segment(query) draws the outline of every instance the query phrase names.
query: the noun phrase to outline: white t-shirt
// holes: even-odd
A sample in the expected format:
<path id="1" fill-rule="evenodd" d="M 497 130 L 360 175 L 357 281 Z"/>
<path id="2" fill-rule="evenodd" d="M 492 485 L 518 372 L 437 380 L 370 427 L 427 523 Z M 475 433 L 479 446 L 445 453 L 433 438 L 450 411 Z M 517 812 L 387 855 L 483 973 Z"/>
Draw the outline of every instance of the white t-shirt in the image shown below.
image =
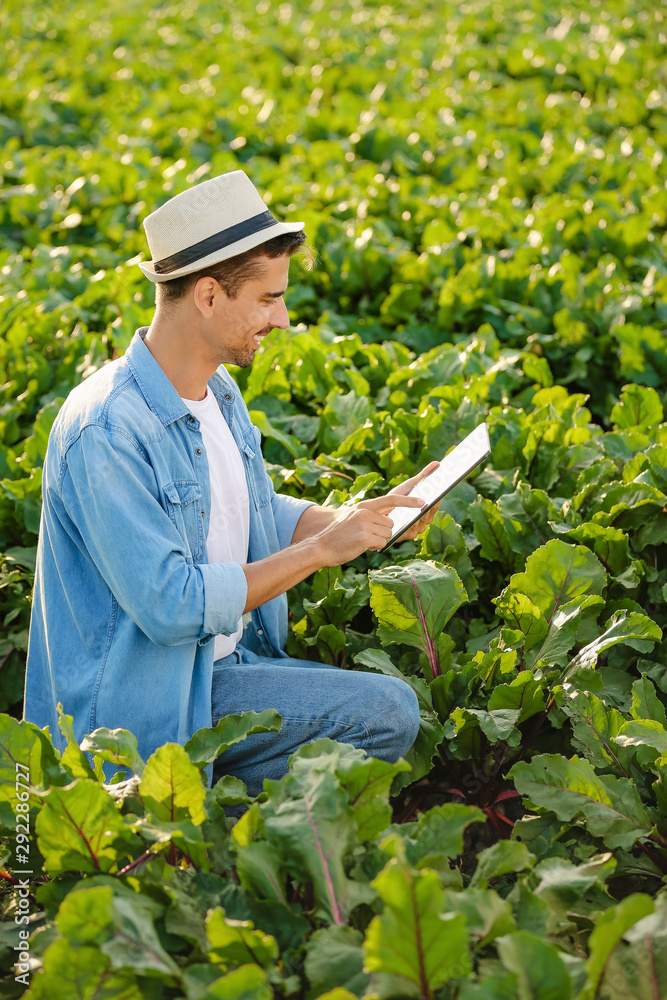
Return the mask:
<path id="1" fill-rule="evenodd" d="M 242 458 L 228 425 L 221 412 L 215 397 L 209 388 L 203 400 L 182 399 L 192 414 L 198 419 L 209 466 L 211 506 L 207 543 L 209 563 L 235 562 L 241 564 L 247 563 L 249 538 L 249 500 L 245 473 Z M 231 653 L 242 635 L 242 622 L 240 618 L 237 630 L 229 636 L 219 634 L 215 637 L 214 655 L 216 660 Z"/>

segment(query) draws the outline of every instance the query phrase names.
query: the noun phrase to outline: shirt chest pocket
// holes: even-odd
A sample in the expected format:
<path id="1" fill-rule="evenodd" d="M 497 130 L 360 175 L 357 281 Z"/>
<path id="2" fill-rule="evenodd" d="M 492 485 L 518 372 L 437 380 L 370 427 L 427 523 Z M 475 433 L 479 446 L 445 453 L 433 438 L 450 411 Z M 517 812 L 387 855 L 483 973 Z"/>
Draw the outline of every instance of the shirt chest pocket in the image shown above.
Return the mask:
<path id="1" fill-rule="evenodd" d="M 241 448 L 244 459 L 251 500 L 257 510 L 270 504 L 270 488 L 261 450 L 261 436 L 257 428 L 252 425 L 244 430 Z"/>
<path id="2" fill-rule="evenodd" d="M 198 481 L 184 480 L 170 482 L 163 487 L 167 512 L 176 529 L 182 538 L 186 561 L 191 564 L 202 559 L 204 538 L 203 527 L 204 523 L 201 486 Z"/>

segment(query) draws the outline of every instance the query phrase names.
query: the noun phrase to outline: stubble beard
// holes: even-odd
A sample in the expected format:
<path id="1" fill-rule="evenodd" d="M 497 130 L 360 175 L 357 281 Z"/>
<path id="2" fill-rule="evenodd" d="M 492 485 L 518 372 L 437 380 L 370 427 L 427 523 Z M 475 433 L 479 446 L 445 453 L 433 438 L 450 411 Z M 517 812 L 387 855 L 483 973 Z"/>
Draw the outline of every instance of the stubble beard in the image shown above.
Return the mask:
<path id="1" fill-rule="evenodd" d="M 227 349 L 224 353 L 224 357 L 221 356 L 218 361 L 219 364 L 231 364 L 241 368 L 245 368 L 251 365 L 257 350 L 253 345 L 250 347 L 246 347 L 235 349 Z M 252 336 L 266 335 L 271 332 L 274 327 L 267 327 Z"/>

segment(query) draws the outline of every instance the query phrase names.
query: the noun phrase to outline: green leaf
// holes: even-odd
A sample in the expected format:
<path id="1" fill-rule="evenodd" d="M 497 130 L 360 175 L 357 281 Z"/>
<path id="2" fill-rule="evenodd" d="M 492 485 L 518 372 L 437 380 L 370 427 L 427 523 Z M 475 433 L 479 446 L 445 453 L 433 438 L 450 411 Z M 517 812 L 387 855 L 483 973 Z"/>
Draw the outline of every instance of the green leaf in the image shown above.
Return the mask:
<path id="1" fill-rule="evenodd" d="M 651 720 L 626 722 L 620 730 L 614 741 L 623 747 L 632 746 L 646 746 L 654 748 L 663 756 L 667 756 L 667 730 L 658 722 Z"/>
<path id="2" fill-rule="evenodd" d="M 111 730 L 105 727 L 100 727 L 84 737 L 80 745 L 81 751 L 92 753 L 101 760 L 113 763 L 118 768 L 127 768 L 141 777 L 145 765 L 138 753 L 138 745 L 136 737 L 127 730 L 118 728 Z"/>
<path id="3" fill-rule="evenodd" d="M 470 884 L 472 888 L 486 889 L 490 879 L 506 874 L 524 870 L 532 867 L 535 858 L 528 850 L 524 844 L 510 840 L 502 840 L 479 853 L 475 872 Z"/>
<path id="4" fill-rule="evenodd" d="M 469 510 L 475 529 L 475 533 L 481 544 L 480 552 L 485 559 L 498 562 L 509 571 L 515 565 L 512 548 L 505 526 L 505 520 L 498 508 L 492 501 L 485 498 L 479 497 L 471 506 Z"/>
<path id="5" fill-rule="evenodd" d="M 263 841 L 251 842 L 238 846 L 237 872 L 241 885 L 261 899 L 275 899 L 283 903 L 287 902 L 285 891 L 285 869 L 280 857 L 269 842 Z"/>
<path id="6" fill-rule="evenodd" d="M 58 702 L 57 706 L 58 716 L 58 725 L 61 732 L 67 742 L 67 746 L 61 756 L 61 763 L 69 769 L 73 777 L 105 779 L 100 767 L 100 773 L 96 774 L 93 770 L 84 754 L 80 749 L 75 737 L 73 727 L 73 717 L 64 713 L 62 703 Z"/>
<path id="7" fill-rule="evenodd" d="M 324 991 L 335 989 L 348 990 L 355 997 L 363 995 L 369 982 L 369 975 L 363 971 L 363 955 L 362 951 L 363 935 L 358 931 L 348 926 L 331 926 L 317 930 L 310 938 L 307 945 L 304 968 L 310 987 L 307 996 L 308 1000 L 316 997 Z"/>
<path id="8" fill-rule="evenodd" d="M 623 386 L 620 401 L 611 409 L 611 419 L 614 429 L 645 427 L 651 429 L 661 423 L 663 419 L 663 408 L 658 394 L 655 389 L 634 384 Z"/>
<path id="9" fill-rule="evenodd" d="M 589 909 L 597 915 L 601 904 L 607 906 L 608 900 L 605 893 L 602 900 L 591 892 L 591 887 L 603 885 L 606 879 L 614 873 L 617 862 L 609 853 L 592 857 L 584 864 L 576 865 L 564 858 L 549 858 L 534 868 L 534 873 L 540 880 L 535 892 L 538 897 L 548 902 L 553 914 L 559 914 L 563 920 L 568 921 L 574 913 L 580 913 Z M 582 906 L 582 897 L 588 898 Z"/>
<path id="10" fill-rule="evenodd" d="M 638 893 L 628 897 L 598 916 L 589 940 L 589 957 L 585 965 L 587 977 L 585 985 L 577 1000 L 593 1000 L 597 995 L 604 976 L 610 954 L 617 945 L 626 931 L 644 917 L 654 912 L 653 900 L 648 896 Z"/>
<path id="11" fill-rule="evenodd" d="M 511 593 L 507 587 L 495 601 L 496 605 L 496 613 L 502 617 L 511 629 L 520 631 L 525 637 L 525 649 L 528 650 L 544 639 L 549 629 L 547 622 L 539 608 L 529 597 L 522 593 Z"/>
<path id="12" fill-rule="evenodd" d="M 510 934 L 517 929 L 510 905 L 507 901 L 502 899 L 492 890 L 470 888 L 458 893 L 448 893 L 446 900 L 447 910 L 464 915 L 469 933 L 476 942 L 476 949 L 480 949 L 489 942 L 503 935 Z"/>
<path id="13" fill-rule="evenodd" d="M 419 648 L 425 655 L 429 665 L 430 679 L 440 674 L 440 659 L 437 640 L 452 615 L 468 599 L 465 590 L 455 570 L 430 561 L 413 561 L 400 566 L 392 566 L 370 572 L 371 606 L 379 621 L 378 634 L 383 645 L 400 642 Z"/>
<path id="14" fill-rule="evenodd" d="M 522 762 L 515 764 L 510 773 L 518 791 L 539 807 L 552 810 L 560 820 L 571 821 L 580 816 L 584 818 L 587 828 L 592 835 L 601 837 L 609 848 L 630 848 L 638 838 L 648 836 L 652 826 L 651 819 L 642 802 L 636 787 L 630 780 L 609 775 L 598 775 L 588 761 L 575 756 L 569 760 L 556 754 L 545 754 L 534 757 L 530 763 Z"/>
<path id="15" fill-rule="evenodd" d="M 611 766 L 629 775 L 630 762 L 627 755 L 613 742 L 626 720 L 623 715 L 615 709 L 608 706 L 593 693 L 573 691 L 570 697 L 563 697 L 561 707 L 571 720 L 573 725 L 573 737 L 576 748 L 581 748 L 584 754 L 595 767 L 607 768 Z"/>
<path id="16" fill-rule="evenodd" d="M 461 528 L 449 514 L 438 512 L 422 536 L 420 558 L 432 560 L 450 566 L 455 569 L 462 582 L 471 601 L 477 599 L 478 587 L 477 580 Z"/>
<path id="17" fill-rule="evenodd" d="M 222 906 L 209 911 L 206 920 L 206 929 L 209 945 L 208 954 L 211 960 L 226 970 L 230 967 L 241 966 L 248 963 L 254 963 L 265 969 L 270 968 L 278 958 L 278 947 L 274 938 L 260 930 L 255 930 L 253 922 L 228 919 Z"/>
<path id="18" fill-rule="evenodd" d="M 201 824 L 206 818 L 204 807 L 206 791 L 202 783 L 201 773 L 191 761 L 185 749 L 177 743 L 167 743 L 156 750 L 149 758 L 142 775 L 139 787 L 139 793 L 147 809 L 156 819 L 172 823 L 187 818 L 195 824 Z"/>
<path id="19" fill-rule="evenodd" d="M 444 913 L 445 896 L 436 873 L 428 870 L 414 872 L 398 859 L 392 859 L 372 884 L 383 901 L 384 907 L 382 914 L 373 918 L 367 930 L 364 946 L 364 970 L 375 974 L 374 987 L 381 997 L 416 994 L 422 997 L 430 997 L 433 991 L 452 978 L 468 976 L 471 966 L 464 916 Z"/>
<path id="20" fill-rule="evenodd" d="M 282 719 L 274 709 L 268 709 L 258 713 L 251 711 L 236 715 L 223 716 L 215 727 L 198 729 L 183 747 L 193 763 L 201 768 L 212 762 L 228 748 L 244 740 L 250 735 L 263 732 L 276 732 L 281 729 Z"/>
<path id="21" fill-rule="evenodd" d="M 646 675 L 642 675 L 639 679 L 635 680 L 632 686 L 632 700 L 631 715 L 636 720 L 653 720 L 667 727 L 667 713 L 663 704 L 657 694 L 654 684 Z"/>
<path id="22" fill-rule="evenodd" d="M 74 946 L 89 944 L 102 944 L 113 935 L 114 927 L 112 915 L 113 893 L 110 886 L 89 886 L 85 887 L 70 891 L 61 904 L 56 919 L 58 931 Z"/>
<path id="23" fill-rule="evenodd" d="M 162 908 L 151 899 L 138 893 L 130 894 L 114 895 L 112 906 L 114 929 L 113 937 L 100 945 L 101 951 L 110 957 L 113 967 L 120 968 L 130 967 L 140 973 L 159 972 L 168 975 L 175 975 L 178 971 L 178 966 L 161 945 L 153 920 L 156 911 L 161 912 Z"/>
<path id="24" fill-rule="evenodd" d="M 606 624 L 605 631 L 593 641 L 581 649 L 577 655 L 574 662 L 579 666 L 587 667 L 594 666 L 600 654 L 615 645 L 632 640 L 642 640 L 659 641 L 662 637 L 662 630 L 647 616 L 634 612 L 620 611 L 615 613 Z"/>
<path id="25" fill-rule="evenodd" d="M 269 798 L 260 808 L 264 823 L 264 834 L 285 867 L 297 881 L 313 883 L 316 912 L 330 922 L 340 924 L 346 922 L 347 916 L 358 903 L 369 898 L 368 887 L 350 880 L 345 873 L 344 857 L 357 840 L 357 831 L 346 793 L 333 770 L 320 770 L 321 759 L 310 760 L 293 755 L 291 772 L 280 781 L 268 784 Z M 313 747 L 333 741 L 318 741 L 305 749 L 313 753 Z M 335 767 L 336 760 L 329 766 Z"/>
<path id="26" fill-rule="evenodd" d="M 31 979 L 30 996 L 36 1000 L 96 1000 L 105 996 L 111 997 L 115 1000 L 143 1000 L 144 996 L 134 975 L 124 971 L 115 971 L 109 958 L 94 947 L 73 947 L 63 938 L 56 938 L 44 952 L 42 969 Z"/>
<path id="27" fill-rule="evenodd" d="M 273 425 L 263 410 L 250 410 L 249 415 L 252 422 L 258 429 L 264 438 L 269 438 L 277 440 L 288 452 L 294 458 L 303 457 L 306 453 L 307 449 L 292 435 L 283 433 Z"/>
<path id="28" fill-rule="evenodd" d="M 571 529 L 561 535 L 574 542 L 585 544 L 592 549 L 608 573 L 618 576 L 627 568 L 630 561 L 629 544 L 629 539 L 627 534 L 619 528 L 607 526 L 592 522 L 588 522 Z"/>
<path id="29" fill-rule="evenodd" d="M 572 985 L 565 960 L 557 948 L 528 931 L 518 931 L 496 940 L 496 946 L 503 965 L 517 976 L 517 1000 L 569 1000 L 572 996 Z"/>
<path id="30" fill-rule="evenodd" d="M 402 842 L 406 860 L 413 868 L 443 868 L 443 860 L 457 858 L 463 852 L 463 835 L 466 828 L 472 823 L 486 822 L 486 817 L 480 808 L 459 803 L 446 803 L 430 809 L 421 815 L 415 824 L 407 825 L 403 824 L 392 827 L 392 836 L 398 834 Z M 396 853 L 392 847 L 390 838 L 385 838 L 380 845 L 383 850 L 390 849 L 392 854 Z"/>
<path id="31" fill-rule="evenodd" d="M 599 607 L 605 604 L 601 597 L 592 595 L 587 597 L 578 598 L 567 604 L 560 606 L 551 621 L 546 639 L 539 650 L 535 648 L 532 659 L 536 662 L 542 660 L 551 666 L 564 666 L 568 661 L 568 655 L 570 650 L 575 643 L 582 624 L 582 620 L 587 612 L 597 617 Z"/>
<path id="32" fill-rule="evenodd" d="M 410 766 L 403 759 L 394 764 L 372 757 L 361 760 L 342 757 L 336 769 L 336 773 L 347 794 L 360 841 L 375 839 L 391 822 L 392 809 L 389 803 L 389 790 L 394 779 L 400 772 L 410 772 Z"/>
<path id="33" fill-rule="evenodd" d="M 230 972 L 213 983 L 205 991 L 197 1000 L 271 1000 L 274 994 L 267 980 L 266 972 L 255 964 L 246 964 Z"/>
<path id="34" fill-rule="evenodd" d="M 606 574 L 596 556 L 587 547 L 569 545 L 560 539 L 553 539 L 538 549 L 527 559 L 525 571 L 512 576 L 509 584 L 501 597 L 507 592 L 527 595 L 539 609 L 549 626 L 554 619 L 557 612 L 565 605 L 589 595 L 601 595 L 606 585 Z"/>
<path id="35" fill-rule="evenodd" d="M 112 798 L 102 786 L 90 780 L 78 779 L 65 787 L 53 787 L 43 795 L 43 806 L 36 818 L 35 825 L 39 849 L 44 857 L 46 871 L 53 876 L 69 869 L 88 872 L 103 872 L 113 870 L 119 858 L 117 839 L 128 840 L 130 833 L 118 812 Z"/>
<path id="36" fill-rule="evenodd" d="M 32 723 L 25 721 L 20 722 L 7 714 L 0 714 L 0 803 L 5 802 L 10 803 L 12 807 L 8 812 L 8 820 L 13 824 L 15 820 L 13 808 L 17 770 L 21 773 L 25 780 L 28 776 L 30 785 L 39 788 L 49 786 L 50 779 L 54 777 L 61 782 L 66 774 L 60 766 L 58 757 L 47 734 Z M 17 764 L 23 765 L 19 770 Z"/>
<path id="37" fill-rule="evenodd" d="M 517 724 L 521 724 L 536 713 L 544 709 L 545 705 L 543 692 L 544 688 L 544 680 L 535 678 L 532 671 L 525 670 L 520 672 L 509 684 L 498 684 L 492 691 L 488 703 L 488 707 L 490 712 L 500 709 L 518 711 Z"/>

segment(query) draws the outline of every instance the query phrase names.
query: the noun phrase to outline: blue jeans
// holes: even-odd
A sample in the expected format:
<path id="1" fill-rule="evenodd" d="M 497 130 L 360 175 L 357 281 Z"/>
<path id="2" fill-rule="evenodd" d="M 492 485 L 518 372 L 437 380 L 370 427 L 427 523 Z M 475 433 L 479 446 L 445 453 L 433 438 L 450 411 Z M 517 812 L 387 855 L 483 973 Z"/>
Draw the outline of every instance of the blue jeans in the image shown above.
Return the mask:
<path id="1" fill-rule="evenodd" d="M 283 718 L 281 732 L 255 734 L 223 753 L 214 763 L 213 782 L 228 773 L 244 781 L 251 796 L 261 793 L 264 778 L 278 779 L 288 772 L 288 758 L 299 746 L 322 737 L 349 743 L 382 760 L 395 762 L 411 748 L 419 730 L 419 710 L 416 696 L 410 687 L 399 679 L 369 672 L 349 671 L 304 660 L 288 658 L 263 658 L 239 645 L 234 652 L 215 662 L 212 687 L 212 713 L 214 726 L 223 715 L 274 708 Z"/>

